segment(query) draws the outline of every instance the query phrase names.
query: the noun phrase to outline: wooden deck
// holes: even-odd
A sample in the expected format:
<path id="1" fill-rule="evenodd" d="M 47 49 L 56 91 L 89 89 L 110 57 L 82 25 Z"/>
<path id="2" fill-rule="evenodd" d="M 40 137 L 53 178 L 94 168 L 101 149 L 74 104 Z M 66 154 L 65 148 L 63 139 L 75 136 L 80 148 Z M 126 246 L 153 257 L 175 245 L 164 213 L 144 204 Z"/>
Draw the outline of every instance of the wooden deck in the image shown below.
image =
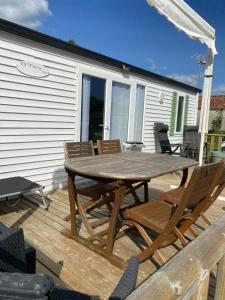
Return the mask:
<path id="1" fill-rule="evenodd" d="M 40 202 L 37 196 L 33 196 L 31 201 L 24 199 L 15 206 L 10 208 L 4 202 L 0 203 L 0 221 L 9 226 L 20 226 L 24 229 L 25 239 L 37 249 L 37 267 L 38 271 L 53 276 L 58 286 L 63 286 L 93 295 L 98 295 L 103 299 L 107 299 L 113 289 L 120 278 L 122 271 L 110 264 L 107 260 L 73 240 L 70 240 L 60 234 L 60 230 L 70 225 L 62 219 L 69 213 L 69 206 L 67 190 L 58 190 L 53 193 L 53 200 L 50 204 L 47 212 L 37 206 Z M 122 257 L 127 258 L 138 253 L 139 249 L 138 236 L 132 231 L 129 236 L 125 236 L 118 240 L 115 245 L 115 249 Z M 157 198 L 160 191 L 165 191 L 170 189 L 170 185 L 178 185 L 180 180 L 178 176 L 174 174 L 170 174 L 153 180 L 149 186 L 149 192 L 150 198 Z M 140 283 L 157 269 L 158 265 L 154 260 L 148 260 L 140 265 L 138 277 L 138 284 Z M 217 200 L 215 204 L 208 210 L 207 215 L 212 221 L 223 214 L 225 209 L 225 201 Z M 176 245 L 170 246 L 160 250 L 162 255 L 168 260 L 182 248 L 178 241 Z M 104 209 L 96 211 L 96 216 L 103 216 L 107 212 Z M 133 202 L 131 195 L 125 199 L 125 205 Z M 143 196 L 143 188 L 140 188 L 140 196 Z M 80 229 L 86 234 L 82 224 Z M 201 225 L 195 229 L 201 231 Z"/>

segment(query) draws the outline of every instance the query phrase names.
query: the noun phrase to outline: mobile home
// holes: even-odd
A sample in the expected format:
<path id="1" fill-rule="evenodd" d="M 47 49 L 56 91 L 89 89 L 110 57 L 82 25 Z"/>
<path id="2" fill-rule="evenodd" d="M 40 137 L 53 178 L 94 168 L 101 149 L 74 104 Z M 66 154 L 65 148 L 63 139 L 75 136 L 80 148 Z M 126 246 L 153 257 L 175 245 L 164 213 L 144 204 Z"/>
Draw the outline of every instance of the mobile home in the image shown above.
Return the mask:
<path id="1" fill-rule="evenodd" d="M 0 20 L 0 178 L 16 176 L 23 176 L 51 188 L 61 187 L 66 181 L 63 165 L 64 159 L 63 143 L 67 141 L 93 140 L 100 139 L 120 138 L 122 142 L 128 140 L 142 141 L 145 146 L 142 151 L 155 152 L 153 127 L 155 122 L 162 122 L 170 125 L 170 138 L 172 142 L 177 143 L 182 141 L 182 132 L 184 124 L 195 125 L 197 120 L 198 97 L 199 89 L 185 84 L 88 50 L 4 20 Z"/>

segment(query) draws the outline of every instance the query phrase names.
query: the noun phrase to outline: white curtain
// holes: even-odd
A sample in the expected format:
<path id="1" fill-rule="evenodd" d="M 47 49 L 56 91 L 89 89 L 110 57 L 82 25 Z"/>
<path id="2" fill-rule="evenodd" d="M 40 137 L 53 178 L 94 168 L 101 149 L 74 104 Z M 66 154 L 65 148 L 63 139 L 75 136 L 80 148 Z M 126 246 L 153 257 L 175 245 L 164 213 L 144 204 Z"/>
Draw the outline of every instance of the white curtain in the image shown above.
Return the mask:
<path id="1" fill-rule="evenodd" d="M 143 117 L 144 105 L 145 91 L 145 87 L 140 85 L 137 85 L 136 91 L 136 95 L 135 112 L 134 129 L 134 133 L 133 140 L 138 142 L 142 142 L 142 135 Z"/>
<path id="2" fill-rule="evenodd" d="M 91 84 L 91 80 L 90 76 L 86 75 L 83 75 L 82 90 L 82 119 L 81 140 L 84 141 L 88 141 L 89 137 L 89 122 L 90 104 L 90 94 Z"/>
<path id="3" fill-rule="evenodd" d="M 116 82 L 113 82 L 112 87 L 112 93 L 111 114 L 110 136 L 111 139 L 120 139 L 122 143 L 123 142 L 127 140 L 128 126 L 129 113 L 130 93 L 130 87 L 131 86 Z"/>

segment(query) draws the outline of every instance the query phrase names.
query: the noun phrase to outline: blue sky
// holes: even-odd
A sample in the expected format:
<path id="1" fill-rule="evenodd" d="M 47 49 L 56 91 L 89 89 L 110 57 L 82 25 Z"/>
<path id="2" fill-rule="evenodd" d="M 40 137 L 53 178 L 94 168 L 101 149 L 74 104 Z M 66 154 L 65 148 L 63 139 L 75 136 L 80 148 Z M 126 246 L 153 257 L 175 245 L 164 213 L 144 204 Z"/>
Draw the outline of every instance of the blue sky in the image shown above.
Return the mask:
<path id="1" fill-rule="evenodd" d="M 207 47 L 189 38 L 182 32 L 178 32 L 172 24 L 167 21 L 165 17 L 159 15 L 153 7 L 148 6 L 146 0 L 42 0 L 0 0 L 0 10 L 5 12 L 1 17 L 7 18 L 17 23 L 20 23 L 50 35 L 66 40 L 73 39 L 81 46 L 106 55 L 163 75 L 176 78 L 176 79 L 202 88 L 202 79 L 199 80 L 199 72 L 202 73 L 203 69 L 199 70 L 199 66 L 196 62 L 207 55 Z M 213 85 L 213 94 L 225 94 L 225 5 L 224 0 L 187 0 L 186 2 L 194 9 L 211 25 L 216 29 L 216 43 L 218 54 L 215 59 Z M 17 4 L 20 11 L 17 15 L 8 14 L 6 9 L 2 10 L 4 5 L 8 7 L 8 12 L 12 3 L 14 11 Z M 26 10 L 26 6 L 31 4 L 33 2 L 33 16 L 30 8 Z M 38 8 L 34 7 L 39 4 Z"/>

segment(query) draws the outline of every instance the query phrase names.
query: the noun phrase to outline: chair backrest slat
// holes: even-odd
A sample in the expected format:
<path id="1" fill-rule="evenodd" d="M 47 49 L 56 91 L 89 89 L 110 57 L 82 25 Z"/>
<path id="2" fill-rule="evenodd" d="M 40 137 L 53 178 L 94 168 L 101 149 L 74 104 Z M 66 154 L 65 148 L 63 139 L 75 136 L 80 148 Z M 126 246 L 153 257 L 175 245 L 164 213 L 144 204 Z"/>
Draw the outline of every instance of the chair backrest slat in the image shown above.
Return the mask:
<path id="1" fill-rule="evenodd" d="M 97 141 L 98 154 L 107 154 L 120 153 L 121 151 L 121 147 L 120 140 L 118 139 L 114 140 L 97 140 Z"/>
<path id="2" fill-rule="evenodd" d="M 93 156 L 94 154 L 94 149 L 92 140 L 87 142 L 69 142 L 65 143 L 64 148 L 65 158 L 66 158 L 70 159 L 75 158 L 87 156 Z"/>

